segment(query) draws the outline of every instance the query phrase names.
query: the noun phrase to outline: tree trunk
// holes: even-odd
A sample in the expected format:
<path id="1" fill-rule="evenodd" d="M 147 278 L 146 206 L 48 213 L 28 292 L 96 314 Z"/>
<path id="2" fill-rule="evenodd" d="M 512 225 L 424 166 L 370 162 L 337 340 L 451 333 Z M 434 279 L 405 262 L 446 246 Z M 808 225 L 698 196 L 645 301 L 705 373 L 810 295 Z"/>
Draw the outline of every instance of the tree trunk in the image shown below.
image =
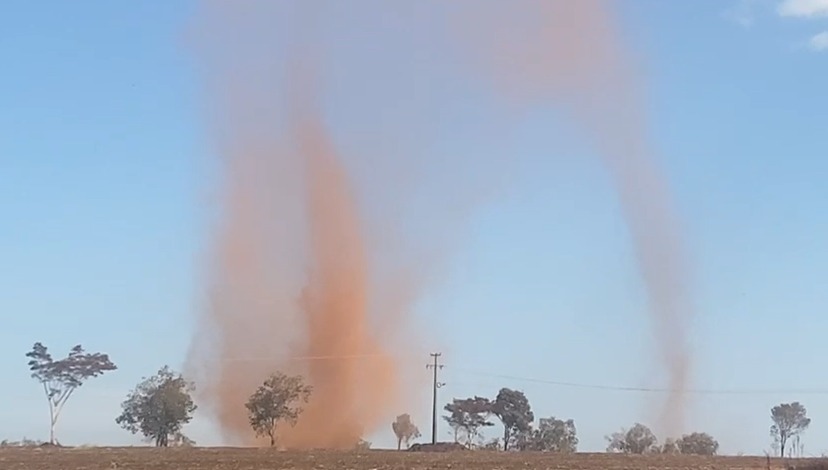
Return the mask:
<path id="1" fill-rule="evenodd" d="M 271 433 L 270 436 L 270 447 L 274 447 L 275 445 L 275 439 L 273 433 Z"/>
<path id="2" fill-rule="evenodd" d="M 504 439 L 503 448 L 504 452 L 508 451 L 509 437 L 510 435 L 508 427 L 507 428 L 504 424 Z"/>
<path id="3" fill-rule="evenodd" d="M 56 399 L 55 399 L 50 395 L 50 391 L 47 385 L 43 383 L 44 392 L 46 393 L 50 411 L 50 444 L 57 446 L 61 445 L 56 438 L 55 428 L 63 407 L 75 389 L 72 388 L 65 392 Z"/>
<path id="4" fill-rule="evenodd" d="M 50 444 L 55 445 L 57 444 L 55 435 L 55 431 L 56 423 L 57 419 L 55 406 L 50 396 L 48 386 L 43 382 L 43 388 L 46 395 L 49 406 L 50 424 Z"/>
<path id="5" fill-rule="evenodd" d="M 780 457 L 784 458 L 785 452 L 786 440 L 787 442 L 786 435 L 785 437 L 784 434 L 780 436 Z"/>
<path id="6" fill-rule="evenodd" d="M 401 450 L 401 446 L 402 438 L 400 437 L 398 437 L 398 445 L 397 449 L 398 451 Z"/>

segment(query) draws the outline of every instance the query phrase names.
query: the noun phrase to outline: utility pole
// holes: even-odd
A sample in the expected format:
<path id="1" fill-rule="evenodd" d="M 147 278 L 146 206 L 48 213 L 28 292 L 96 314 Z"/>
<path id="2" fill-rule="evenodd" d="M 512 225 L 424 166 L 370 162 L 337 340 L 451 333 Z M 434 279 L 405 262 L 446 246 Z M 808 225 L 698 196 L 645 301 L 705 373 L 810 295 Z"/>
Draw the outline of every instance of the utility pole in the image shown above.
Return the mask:
<path id="1" fill-rule="evenodd" d="M 430 355 L 433 359 L 433 363 L 426 365 L 426 369 L 433 369 L 433 391 L 432 414 L 432 444 L 436 444 L 437 440 L 437 389 L 446 384 L 438 382 L 438 369 L 442 369 L 444 366 L 438 362 L 439 357 L 441 357 L 441 353 L 431 353 Z"/>

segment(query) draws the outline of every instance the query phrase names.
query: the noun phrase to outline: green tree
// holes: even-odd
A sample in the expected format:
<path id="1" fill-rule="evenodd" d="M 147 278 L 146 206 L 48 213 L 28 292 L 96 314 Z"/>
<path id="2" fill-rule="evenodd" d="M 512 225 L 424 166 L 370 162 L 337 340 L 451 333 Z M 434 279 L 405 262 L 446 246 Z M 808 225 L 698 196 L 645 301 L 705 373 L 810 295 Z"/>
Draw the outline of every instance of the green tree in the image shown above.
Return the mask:
<path id="1" fill-rule="evenodd" d="M 529 448 L 531 450 L 548 452 L 569 453 L 573 453 L 577 451 L 578 441 L 576 429 L 574 421 L 571 419 L 564 421 L 551 416 L 550 418 L 540 418 L 538 428 L 533 432 Z"/>
<path id="2" fill-rule="evenodd" d="M 392 429 L 397 439 L 397 450 L 400 450 L 403 442 L 405 443 L 405 447 L 408 448 L 412 439 L 415 439 L 421 436 L 420 432 L 416 425 L 411 420 L 410 415 L 406 414 L 398 415 L 396 419 L 392 424 Z"/>
<path id="3" fill-rule="evenodd" d="M 465 437 L 467 447 L 471 448 L 478 436 L 481 428 L 493 426 L 493 423 L 488 420 L 491 414 L 492 402 L 488 399 L 483 397 L 475 396 L 474 398 L 460 399 L 455 399 L 450 403 L 444 406 L 444 410 L 450 414 L 443 419 L 454 429 L 455 438 L 455 442 L 459 442 L 459 438 L 461 434 Z"/>
<path id="4" fill-rule="evenodd" d="M 534 416 L 527 398 L 523 392 L 506 388 L 502 388 L 499 392 L 491 407 L 492 412 L 501 422 L 504 428 L 503 441 L 504 451 L 508 450 L 512 434 L 526 433 L 531 430 L 531 424 L 534 420 Z"/>
<path id="5" fill-rule="evenodd" d="M 70 351 L 67 357 L 55 361 L 45 346 L 37 341 L 26 355 L 30 359 L 28 364 L 32 377 L 41 383 L 48 402 L 50 415 L 50 444 L 58 445 L 55 433 L 56 425 L 64 406 L 75 390 L 87 380 L 117 369 L 106 354 L 98 353 L 86 353 L 81 345 L 74 346 Z"/>
<path id="6" fill-rule="evenodd" d="M 675 444 L 681 454 L 692 455 L 708 455 L 706 456 L 716 455 L 720 444 L 710 435 L 706 433 L 701 433 L 695 432 L 678 439 Z"/>
<path id="7" fill-rule="evenodd" d="M 246 404 L 250 424 L 257 436 L 269 436 L 271 447 L 275 445 L 277 426 L 281 420 L 294 426 L 303 409 L 297 403 L 299 402 L 307 403 L 312 392 L 312 386 L 305 385 L 301 376 L 288 376 L 279 372 L 268 377 L 264 382 L 251 396 Z"/>
<path id="8" fill-rule="evenodd" d="M 606 438 L 609 442 L 607 452 L 619 452 L 631 454 L 642 454 L 658 451 L 657 444 L 657 439 L 653 432 L 646 426 L 637 422 L 631 429 L 618 432 Z"/>
<path id="9" fill-rule="evenodd" d="M 777 405 L 771 409 L 771 417 L 774 424 L 770 428 L 771 435 L 779 446 L 781 458 L 785 456 L 786 445 L 790 439 L 798 436 L 806 430 L 810 424 L 811 419 L 807 417 L 807 412 L 804 406 L 798 402 Z"/>
<path id="10" fill-rule="evenodd" d="M 191 420 L 196 407 L 190 394 L 195 390 L 194 384 L 185 380 L 180 374 L 175 374 L 166 364 L 154 376 L 143 379 L 121 404 L 122 412 L 115 420 L 121 427 L 135 434 L 139 433 L 154 442 L 156 447 L 167 447 L 171 444 L 191 442 L 181 432 L 182 427 Z"/>

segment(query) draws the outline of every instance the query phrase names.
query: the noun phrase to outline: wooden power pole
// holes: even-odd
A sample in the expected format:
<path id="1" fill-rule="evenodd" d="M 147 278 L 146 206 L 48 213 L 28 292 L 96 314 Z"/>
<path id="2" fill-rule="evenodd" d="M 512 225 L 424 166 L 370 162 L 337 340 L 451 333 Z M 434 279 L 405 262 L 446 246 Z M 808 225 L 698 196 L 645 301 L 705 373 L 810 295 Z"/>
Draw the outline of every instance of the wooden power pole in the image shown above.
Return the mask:
<path id="1" fill-rule="evenodd" d="M 433 389 L 432 412 L 432 444 L 436 444 L 437 440 L 437 389 L 446 384 L 438 382 L 438 370 L 443 368 L 444 366 L 438 362 L 439 357 L 441 357 L 441 353 L 431 353 L 430 355 L 433 359 L 433 363 L 427 364 L 425 368 L 433 370 Z"/>

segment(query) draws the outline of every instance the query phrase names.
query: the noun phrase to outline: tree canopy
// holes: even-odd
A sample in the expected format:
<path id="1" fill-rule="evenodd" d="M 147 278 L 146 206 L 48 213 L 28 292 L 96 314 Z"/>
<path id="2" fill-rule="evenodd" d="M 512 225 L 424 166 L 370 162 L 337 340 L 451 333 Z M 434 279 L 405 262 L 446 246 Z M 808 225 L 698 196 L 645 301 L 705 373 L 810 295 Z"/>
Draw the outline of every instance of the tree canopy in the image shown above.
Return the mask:
<path id="1" fill-rule="evenodd" d="M 271 447 L 275 445 L 277 425 L 282 421 L 294 426 L 303 410 L 299 404 L 308 402 L 313 388 L 305 384 L 301 376 L 290 376 L 277 372 L 268 377 L 264 382 L 250 397 L 246 405 L 250 424 L 257 436 L 269 436 Z"/>
<path id="2" fill-rule="evenodd" d="M 549 452 L 568 453 L 573 453 L 577 451 L 578 439 L 575 424 L 573 420 L 569 419 L 565 421 L 553 417 L 548 418 L 541 418 L 538 424 L 538 428 L 533 431 L 531 440 L 529 446 L 530 450 Z"/>
<path id="3" fill-rule="evenodd" d="M 38 342 L 33 345 L 32 350 L 25 355 L 29 358 L 28 364 L 32 377 L 41 383 L 49 405 L 50 419 L 50 444 L 58 444 L 55 434 L 56 425 L 65 404 L 76 389 L 89 379 L 99 376 L 108 371 L 117 370 L 115 364 L 111 362 L 107 354 L 85 352 L 81 345 L 74 346 L 70 351 L 67 357 L 57 360 L 53 359 L 46 346 Z"/>
<path id="4" fill-rule="evenodd" d="M 458 399 L 455 398 L 450 404 L 445 405 L 444 410 L 450 414 L 444 418 L 454 431 L 455 435 L 455 442 L 458 442 L 461 436 L 465 438 L 467 447 L 471 448 L 478 436 L 481 428 L 493 426 L 493 423 L 488 419 L 491 414 L 492 404 L 490 400 L 483 397 L 475 396 L 474 398 Z"/>
<path id="5" fill-rule="evenodd" d="M 134 434 L 139 433 L 155 442 L 156 447 L 167 447 L 171 443 L 184 443 L 191 442 L 181 432 L 183 425 L 189 422 L 196 408 L 191 395 L 195 388 L 194 384 L 188 382 L 179 374 L 174 373 L 168 366 L 164 366 L 153 376 L 142 380 L 122 404 L 122 413 L 114 420 L 122 427 Z"/>
<path id="6" fill-rule="evenodd" d="M 618 452 L 632 454 L 642 454 L 657 451 L 657 439 L 653 432 L 646 426 L 637 422 L 632 428 L 615 433 L 606 438 L 609 442 L 607 452 Z"/>
<path id="7" fill-rule="evenodd" d="M 508 450 L 513 435 L 521 433 L 528 433 L 531 429 L 531 424 L 534 420 L 534 416 L 527 398 L 522 391 L 514 390 L 507 388 L 502 388 L 491 406 L 492 414 L 498 417 L 504 427 L 503 442 L 504 450 Z"/>
<path id="8" fill-rule="evenodd" d="M 711 435 L 704 433 L 694 432 L 677 440 L 675 444 L 681 454 L 690 455 L 716 455 L 720 444 Z"/>

